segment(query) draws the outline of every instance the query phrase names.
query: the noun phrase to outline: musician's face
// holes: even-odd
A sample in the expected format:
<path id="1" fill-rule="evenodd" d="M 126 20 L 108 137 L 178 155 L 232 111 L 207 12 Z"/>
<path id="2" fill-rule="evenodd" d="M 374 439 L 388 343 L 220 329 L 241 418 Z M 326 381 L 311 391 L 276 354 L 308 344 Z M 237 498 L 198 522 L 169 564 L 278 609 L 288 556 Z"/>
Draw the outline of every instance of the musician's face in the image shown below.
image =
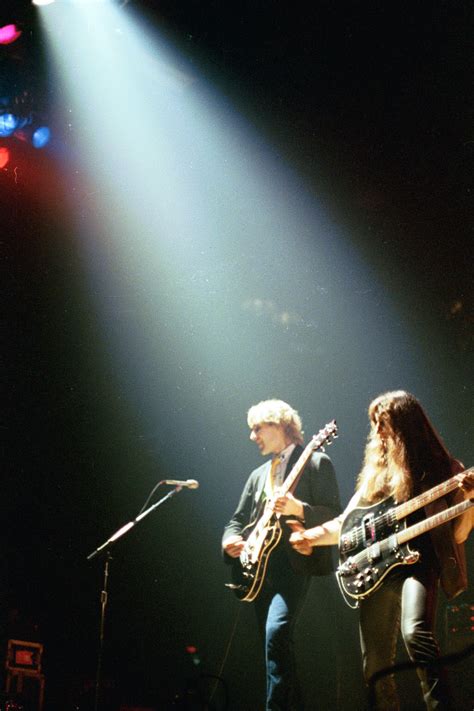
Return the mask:
<path id="1" fill-rule="evenodd" d="M 252 426 L 250 434 L 250 439 L 256 443 L 259 448 L 260 452 L 263 456 L 270 454 L 278 454 L 286 447 L 288 443 L 286 439 L 283 427 L 272 423 L 262 423 Z"/>

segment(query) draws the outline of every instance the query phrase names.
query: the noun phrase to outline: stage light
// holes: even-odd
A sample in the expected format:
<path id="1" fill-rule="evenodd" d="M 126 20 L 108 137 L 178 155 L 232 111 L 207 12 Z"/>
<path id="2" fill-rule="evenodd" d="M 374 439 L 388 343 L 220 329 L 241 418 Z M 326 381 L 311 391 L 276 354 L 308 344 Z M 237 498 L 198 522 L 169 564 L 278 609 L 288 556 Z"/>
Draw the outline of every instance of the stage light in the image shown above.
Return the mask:
<path id="1" fill-rule="evenodd" d="M 51 137 L 51 131 L 47 126 L 43 126 L 36 129 L 33 134 L 32 139 L 32 143 L 35 148 L 40 149 L 47 145 Z"/>
<path id="2" fill-rule="evenodd" d="M 4 147 L 0 147 L 0 169 L 3 169 L 8 163 L 10 158 L 10 154 L 8 148 Z"/>
<path id="3" fill-rule="evenodd" d="M 31 117 L 27 119 L 19 119 L 17 127 L 13 134 L 15 138 L 25 143 L 31 143 L 35 149 L 41 149 L 47 145 L 51 138 L 51 131 L 49 127 L 45 126 L 40 126 L 36 128 L 33 127 Z"/>
<path id="4" fill-rule="evenodd" d="M 14 114 L 6 113 L 0 116 L 0 137 L 8 137 L 14 133 L 18 126 L 18 118 Z"/>
<path id="5" fill-rule="evenodd" d="M 32 4 L 38 6 L 44 6 L 52 4 L 56 1 L 54 0 L 32 0 Z"/>
<path id="6" fill-rule="evenodd" d="M 6 45 L 12 43 L 22 34 L 20 30 L 18 30 L 15 24 L 8 24 L 0 28 L 0 44 Z"/>

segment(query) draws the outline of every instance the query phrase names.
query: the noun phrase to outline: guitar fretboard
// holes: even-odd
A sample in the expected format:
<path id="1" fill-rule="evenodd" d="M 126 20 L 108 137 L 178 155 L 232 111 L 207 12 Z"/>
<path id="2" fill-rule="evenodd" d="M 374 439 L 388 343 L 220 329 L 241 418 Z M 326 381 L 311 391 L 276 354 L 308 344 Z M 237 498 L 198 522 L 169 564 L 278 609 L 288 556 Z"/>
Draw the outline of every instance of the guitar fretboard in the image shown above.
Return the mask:
<path id="1" fill-rule="evenodd" d="M 326 442 L 327 445 L 330 434 L 324 435 L 320 434 L 316 436 L 308 443 L 287 477 L 280 488 L 281 492 L 284 494 L 288 493 L 297 482 L 308 461 L 316 449 L 320 449 Z M 331 426 L 327 426 L 323 432 L 325 432 Z M 335 422 L 331 423 L 335 425 Z"/>
<path id="2" fill-rule="evenodd" d="M 402 544 L 452 519 L 457 517 L 466 511 L 474 505 L 474 500 L 468 499 L 458 504 L 430 517 L 408 527 L 397 534 L 397 543 Z"/>
<path id="3" fill-rule="evenodd" d="M 394 512 L 397 520 L 401 520 L 410 514 L 425 506 L 439 498 L 453 491 L 459 487 L 459 482 L 455 476 L 447 480 L 414 498 L 397 506 Z M 472 467 L 461 473 L 470 473 L 474 471 L 474 467 Z"/>

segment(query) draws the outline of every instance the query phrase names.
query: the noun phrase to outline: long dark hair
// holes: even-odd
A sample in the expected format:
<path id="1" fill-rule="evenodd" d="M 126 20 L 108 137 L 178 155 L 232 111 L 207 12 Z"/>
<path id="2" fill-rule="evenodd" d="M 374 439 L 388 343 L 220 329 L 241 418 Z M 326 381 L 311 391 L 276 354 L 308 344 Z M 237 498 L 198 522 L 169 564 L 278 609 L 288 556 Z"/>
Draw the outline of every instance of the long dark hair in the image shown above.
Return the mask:
<path id="1" fill-rule="evenodd" d="M 402 501 L 427 489 L 448 478 L 451 471 L 453 459 L 443 443 L 416 397 L 409 393 L 400 390 L 382 394 L 371 402 L 368 412 L 371 427 L 365 452 L 364 464 L 358 478 L 358 488 L 364 498 L 371 502 L 388 495 L 393 495 L 397 501 Z"/>

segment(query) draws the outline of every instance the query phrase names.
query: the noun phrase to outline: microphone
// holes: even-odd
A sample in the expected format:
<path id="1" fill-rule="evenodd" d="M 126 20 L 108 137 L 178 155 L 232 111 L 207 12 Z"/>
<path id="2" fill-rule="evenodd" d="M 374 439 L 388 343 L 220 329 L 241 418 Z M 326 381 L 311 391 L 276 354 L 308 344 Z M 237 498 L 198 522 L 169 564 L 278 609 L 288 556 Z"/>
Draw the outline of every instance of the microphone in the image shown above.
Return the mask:
<path id="1" fill-rule="evenodd" d="M 170 480 L 165 480 L 161 483 L 168 485 L 174 486 L 185 487 L 192 489 L 197 489 L 199 486 L 199 482 L 193 479 L 189 479 L 184 481 L 182 480 L 176 480 L 168 479 Z"/>

